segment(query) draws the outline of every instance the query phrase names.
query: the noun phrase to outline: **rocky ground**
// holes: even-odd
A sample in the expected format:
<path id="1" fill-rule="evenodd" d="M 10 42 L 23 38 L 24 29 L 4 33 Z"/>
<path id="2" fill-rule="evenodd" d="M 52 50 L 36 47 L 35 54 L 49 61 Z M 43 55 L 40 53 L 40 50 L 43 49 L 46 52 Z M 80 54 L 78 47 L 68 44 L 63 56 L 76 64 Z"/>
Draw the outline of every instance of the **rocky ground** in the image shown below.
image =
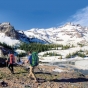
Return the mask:
<path id="1" fill-rule="evenodd" d="M 64 69 L 63 68 L 64 72 L 53 72 L 52 69 L 58 68 L 55 66 L 39 65 L 39 67 L 36 67 L 35 70 L 35 74 L 37 78 L 38 82 L 39 83 L 35 83 L 33 79 L 31 78 L 29 78 L 27 77 L 29 72 L 27 71 L 29 70 L 23 67 L 18 66 L 14 67 L 15 74 L 11 74 L 8 68 L 6 67 L 0 67 L 0 88 L 88 88 L 88 75 L 84 75 L 80 73 L 73 71 L 75 70 Z"/>

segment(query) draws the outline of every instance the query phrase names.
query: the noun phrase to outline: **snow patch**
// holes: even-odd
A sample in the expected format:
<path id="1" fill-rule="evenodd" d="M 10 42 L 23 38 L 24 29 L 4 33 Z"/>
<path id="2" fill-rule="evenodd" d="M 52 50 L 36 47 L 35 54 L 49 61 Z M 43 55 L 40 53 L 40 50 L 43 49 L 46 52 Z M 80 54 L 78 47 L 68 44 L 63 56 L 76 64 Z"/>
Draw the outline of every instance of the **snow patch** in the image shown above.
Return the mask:
<path id="1" fill-rule="evenodd" d="M 56 68 L 52 70 L 55 72 L 63 72 L 65 70 L 58 69 L 60 68 Z"/>
<path id="2" fill-rule="evenodd" d="M 87 60 L 83 60 L 77 61 L 75 63 L 75 67 L 79 69 L 86 70 L 88 70 L 88 58 Z"/>
<path id="3" fill-rule="evenodd" d="M 20 41 L 7 36 L 3 33 L 0 33 L 0 42 L 2 43 L 6 43 L 8 45 L 12 46 L 20 44 Z"/>

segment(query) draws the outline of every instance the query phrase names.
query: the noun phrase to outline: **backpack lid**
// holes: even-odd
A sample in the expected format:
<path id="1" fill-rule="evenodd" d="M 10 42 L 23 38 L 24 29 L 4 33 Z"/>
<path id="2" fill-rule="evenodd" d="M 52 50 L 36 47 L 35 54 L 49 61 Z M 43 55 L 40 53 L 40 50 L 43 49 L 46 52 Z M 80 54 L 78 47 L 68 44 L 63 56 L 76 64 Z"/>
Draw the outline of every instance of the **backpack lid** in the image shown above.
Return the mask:
<path id="1" fill-rule="evenodd" d="M 10 57 L 13 57 L 15 55 L 11 54 L 10 53 Z"/>

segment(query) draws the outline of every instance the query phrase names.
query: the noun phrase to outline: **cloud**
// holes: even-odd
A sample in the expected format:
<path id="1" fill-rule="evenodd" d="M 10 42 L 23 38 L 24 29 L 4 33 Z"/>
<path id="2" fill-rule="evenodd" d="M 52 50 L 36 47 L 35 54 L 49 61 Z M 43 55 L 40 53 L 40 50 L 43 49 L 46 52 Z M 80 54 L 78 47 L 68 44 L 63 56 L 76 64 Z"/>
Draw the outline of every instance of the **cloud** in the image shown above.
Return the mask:
<path id="1" fill-rule="evenodd" d="M 79 24 L 81 24 L 83 26 L 88 26 L 88 5 L 87 7 L 80 10 L 75 14 L 72 16 L 71 15 L 71 19 L 70 19 L 72 23 Z"/>

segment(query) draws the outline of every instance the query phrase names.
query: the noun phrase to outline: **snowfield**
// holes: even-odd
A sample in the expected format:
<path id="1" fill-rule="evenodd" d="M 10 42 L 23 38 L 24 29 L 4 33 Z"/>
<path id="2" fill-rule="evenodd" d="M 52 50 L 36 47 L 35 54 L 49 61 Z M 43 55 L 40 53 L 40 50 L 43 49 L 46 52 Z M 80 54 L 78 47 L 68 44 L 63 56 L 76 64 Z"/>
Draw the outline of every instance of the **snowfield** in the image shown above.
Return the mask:
<path id="1" fill-rule="evenodd" d="M 59 54 L 61 54 L 64 59 L 66 58 L 66 54 L 67 55 L 70 53 L 71 54 L 77 51 L 84 50 L 88 50 L 88 46 L 81 47 L 77 46 L 77 47 L 70 48 L 66 50 L 52 50 L 43 52 L 39 53 L 39 56 L 42 56 L 47 52 L 49 53 L 50 52 L 54 53 L 52 52 Z M 57 56 L 53 57 L 53 58 L 57 59 L 61 56 Z M 51 58 L 49 57 L 41 57 L 44 58 Z"/>
<path id="2" fill-rule="evenodd" d="M 44 52 L 39 53 L 40 61 L 43 62 L 53 63 L 56 62 L 61 62 L 74 61 L 75 63 L 74 67 L 76 68 L 86 70 L 84 69 L 88 70 L 88 57 L 83 58 L 81 57 L 75 56 L 77 57 L 71 58 L 65 58 L 65 57 L 67 54 L 75 52 L 80 50 L 84 50 L 84 51 L 88 50 L 88 46 L 83 46 L 85 47 L 76 47 L 65 50 L 52 50 Z M 55 52 L 62 55 L 63 59 L 59 59 L 59 56 L 51 56 L 43 57 L 43 54 L 47 52 Z"/>
<path id="3" fill-rule="evenodd" d="M 20 43 L 20 41 L 7 36 L 3 33 L 0 33 L 0 42 L 3 43 L 7 43 L 5 44 L 12 46 L 21 44 Z"/>
<path id="4" fill-rule="evenodd" d="M 85 61 L 85 58 L 84 60 L 76 61 L 75 63 L 75 67 L 79 69 L 88 70 L 88 57 Z"/>

